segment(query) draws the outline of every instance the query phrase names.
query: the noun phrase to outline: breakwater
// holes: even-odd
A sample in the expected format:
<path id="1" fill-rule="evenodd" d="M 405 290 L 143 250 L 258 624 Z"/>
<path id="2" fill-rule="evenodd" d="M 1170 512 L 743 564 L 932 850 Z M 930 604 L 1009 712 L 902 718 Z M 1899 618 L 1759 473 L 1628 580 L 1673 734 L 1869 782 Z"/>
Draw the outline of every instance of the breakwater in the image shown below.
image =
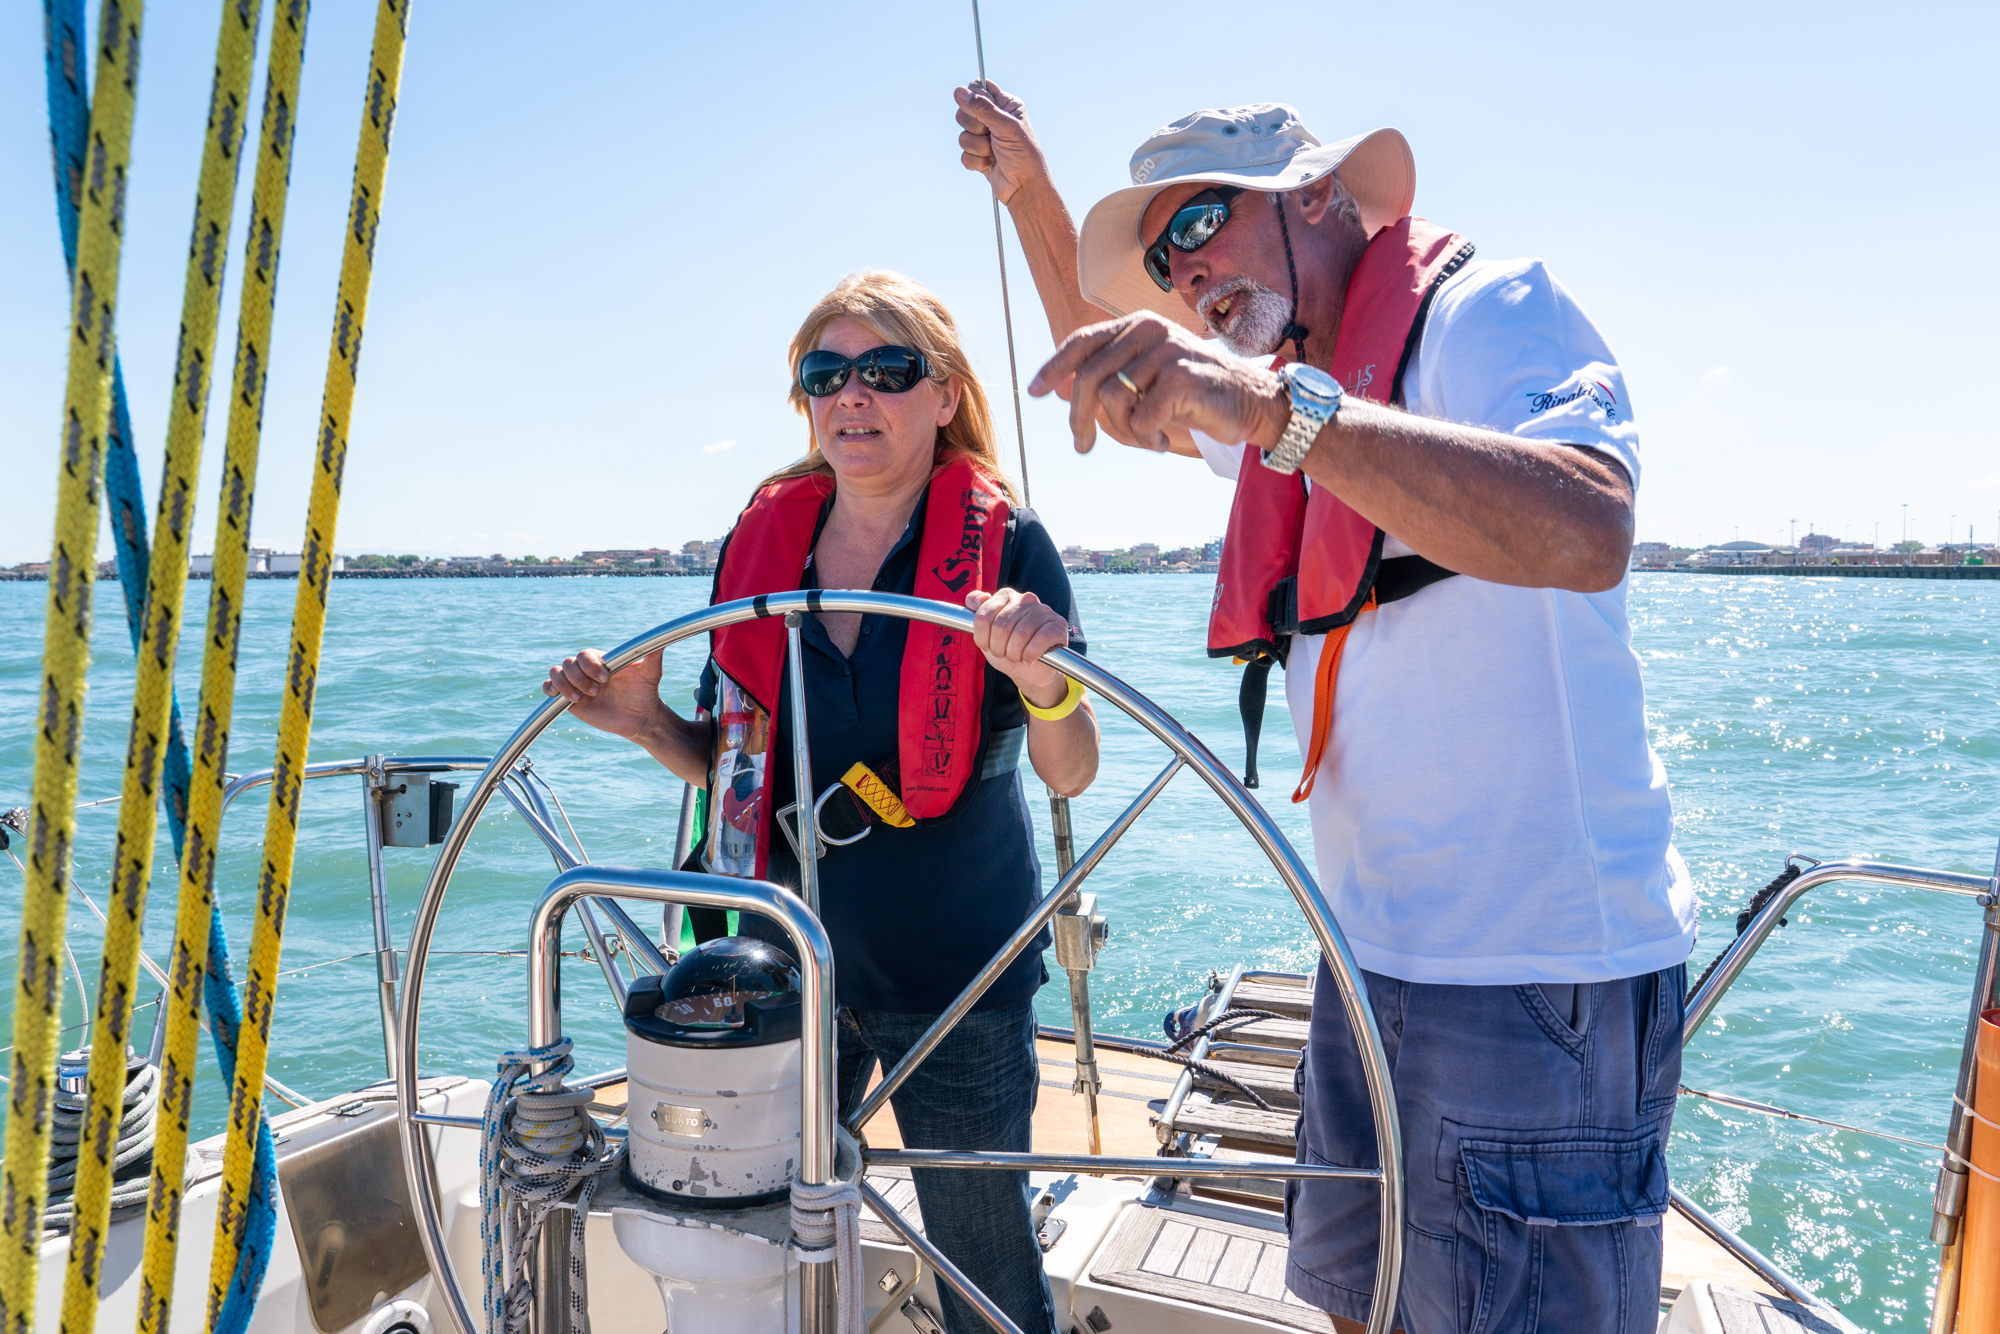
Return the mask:
<path id="1" fill-rule="evenodd" d="M 1682 572 L 1722 575 L 1753 576 L 1769 575 L 1818 578 L 1877 578 L 1933 580 L 2000 580 L 2000 565 L 1974 566 L 1912 565 L 1905 566 L 1845 565 L 1762 565 L 1742 564 L 1688 567 Z"/>

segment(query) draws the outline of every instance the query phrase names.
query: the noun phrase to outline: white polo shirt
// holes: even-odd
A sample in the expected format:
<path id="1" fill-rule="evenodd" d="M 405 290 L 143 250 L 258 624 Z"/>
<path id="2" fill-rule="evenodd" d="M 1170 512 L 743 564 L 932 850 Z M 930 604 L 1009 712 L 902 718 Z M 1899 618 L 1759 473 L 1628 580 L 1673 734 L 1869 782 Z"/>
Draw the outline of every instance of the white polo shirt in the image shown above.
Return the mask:
<path id="1" fill-rule="evenodd" d="M 1460 575 L 1359 617 L 1338 670 L 1332 731 L 1309 806 L 1320 882 L 1362 968 L 1410 981 L 1466 985 L 1591 982 L 1629 977 L 1683 963 L 1694 945 L 1696 902 L 1685 866 L 1672 844 L 1672 810 L 1665 772 L 1647 739 L 1642 676 L 1625 613 L 1626 583 L 1599 594 L 1504 586 Z M 1404 383 L 1410 412 L 1531 438 L 1593 447 L 1621 461 L 1637 489 L 1642 467 L 1624 378 L 1599 332 L 1538 260 L 1474 261 L 1440 288 Z M 1286 694 L 1302 754 L 1308 745 L 1321 636 L 1295 636 L 1286 667 Z M 1195 435 L 1212 469 L 1233 480 L 1246 448 Z M 1412 553 L 1390 533 L 1384 557 Z"/>

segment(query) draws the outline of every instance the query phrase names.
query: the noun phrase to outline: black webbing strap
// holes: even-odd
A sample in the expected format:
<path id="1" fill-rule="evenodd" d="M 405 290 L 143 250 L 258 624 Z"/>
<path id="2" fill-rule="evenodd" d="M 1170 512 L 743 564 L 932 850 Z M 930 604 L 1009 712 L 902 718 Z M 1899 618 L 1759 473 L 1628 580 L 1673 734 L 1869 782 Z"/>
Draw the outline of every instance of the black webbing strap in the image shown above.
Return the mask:
<path id="1" fill-rule="evenodd" d="M 1255 789 L 1259 786 L 1257 753 L 1267 696 L 1268 678 L 1275 659 L 1260 655 L 1249 662 L 1245 667 L 1239 690 L 1239 707 L 1246 740 L 1246 759 L 1243 783 L 1246 788 Z"/>
<path id="2" fill-rule="evenodd" d="M 1405 599 L 1433 584 L 1454 576 L 1455 573 L 1420 556 L 1412 555 L 1384 559 L 1380 563 L 1375 584 L 1376 603 L 1380 605 Z"/>

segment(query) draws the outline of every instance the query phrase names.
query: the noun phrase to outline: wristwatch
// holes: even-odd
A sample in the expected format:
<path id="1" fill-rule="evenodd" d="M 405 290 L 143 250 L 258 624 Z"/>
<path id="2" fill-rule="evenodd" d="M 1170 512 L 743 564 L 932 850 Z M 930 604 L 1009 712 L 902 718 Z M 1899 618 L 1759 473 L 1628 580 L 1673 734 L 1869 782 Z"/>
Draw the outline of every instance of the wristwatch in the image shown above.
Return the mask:
<path id="1" fill-rule="evenodd" d="M 1278 442 L 1262 456 L 1263 465 L 1285 475 L 1295 474 L 1320 430 L 1336 415 L 1344 396 L 1339 382 L 1326 373 L 1309 365 L 1289 363 L 1280 371 L 1292 408 L 1290 419 Z"/>

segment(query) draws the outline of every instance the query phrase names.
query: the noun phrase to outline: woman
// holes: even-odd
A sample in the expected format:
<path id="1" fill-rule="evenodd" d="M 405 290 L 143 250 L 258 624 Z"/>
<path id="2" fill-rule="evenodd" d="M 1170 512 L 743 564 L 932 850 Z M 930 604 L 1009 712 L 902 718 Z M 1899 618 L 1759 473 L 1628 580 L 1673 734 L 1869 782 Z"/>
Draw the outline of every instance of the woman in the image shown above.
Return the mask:
<path id="1" fill-rule="evenodd" d="M 848 277 L 815 306 L 791 343 L 792 404 L 812 425 L 809 453 L 762 484 L 725 546 L 716 581 L 716 601 L 793 589 L 861 589 L 958 600 L 977 617 L 973 637 L 885 616 L 830 612 L 806 616 L 801 641 L 815 796 L 831 792 L 825 823 L 868 821 L 866 837 L 828 849 L 818 868 L 820 915 L 833 943 L 840 1010 L 838 1092 L 843 1119 L 858 1105 L 876 1061 L 891 1069 L 1033 909 L 1042 881 L 1018 765 L 1022 744 L 1040 779 L 1069 796 L 1082 792 L 1097 772 L 1099 731 L 1079 688 L 1040 659 L 1052 647 L 1083 648 L 1070 589 L 1053 541 L 1000 473 L 987 401 L 940 300 L 902 274 L 871 270 Z M 639 743 L 672 772 L 711 793 L 704 865 L 797 886 L 798 861 L 778 815 L 794 802 L 784 631 L 775 617 L 718 632 L 697 719 L 682 719 L 660 701 L 658 654 L 610 677 L 593 649 L 552 667 L 543 690 L 570 700 L 576 718 Z M 1008 968 L 890 1102 L 909 1146 L 1028 1152 L 1038 1079 L 1032 997 L 1045 978 L 1046 932 Z M 1021 1174 L 920 1169 L 913 1174 L 929 1237 L 1027 1332 L 1052 1331 L 1055 1320 Z M 975 1313 L 947 1291 L 941 1314 L 953 1334 L 985 1328 Z M 743 931 L 785 944 L 772 925 L 745 921 Z"/>

